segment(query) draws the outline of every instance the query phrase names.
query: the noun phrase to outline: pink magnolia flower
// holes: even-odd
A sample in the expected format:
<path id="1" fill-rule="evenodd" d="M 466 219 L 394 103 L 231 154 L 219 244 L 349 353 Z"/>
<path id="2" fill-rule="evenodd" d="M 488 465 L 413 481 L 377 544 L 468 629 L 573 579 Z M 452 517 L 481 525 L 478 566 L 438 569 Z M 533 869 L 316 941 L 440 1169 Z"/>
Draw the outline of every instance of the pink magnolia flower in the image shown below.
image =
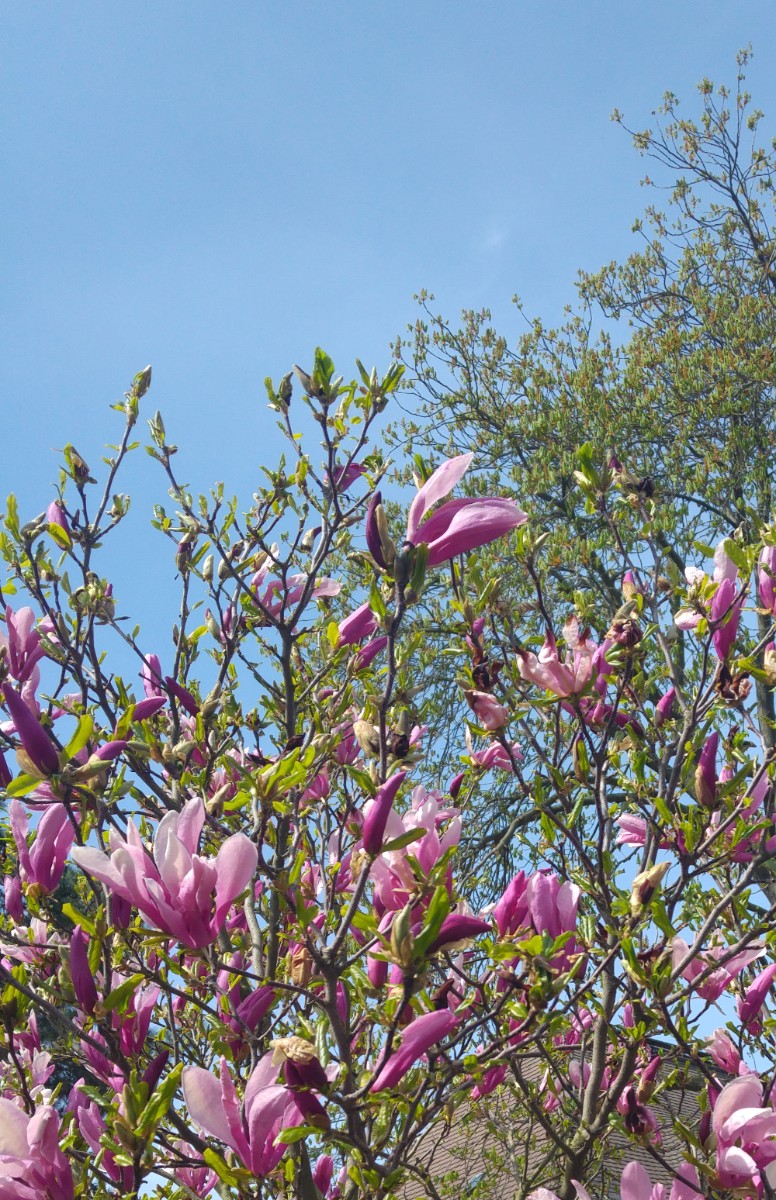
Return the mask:
<path id="1" fill-rule="evenodd" d="M 36 666 L 45 653 L 41 643 L 41 635 L 35 627 L 35 616 L 31 608 L 23 607 L 16 614 L 10 606 L 5 609 L 7 634 L 0 633 L 0 647 L 5 648 L 9 675 L 20 685 L 31 679 L 34 673 L 36 686 L 39 675 Z"/>
<path id="2" fill-rule="evenodd" d="M 31 1118 L 7 1098 L 0 1098 L 0 1200 L 73 1200 L 74 1190 L 71 1168 L 68 1159 L 60 1148 L 59 1118 L 55 1109 L 47 1105 L 39 1107 Z"/>
<path id="3" fill-rule="evenodd" d="M 370 1088 L 373 1093 L 396 1086 L 410 1068 L 428 1049 L 449 1035 L 461 1019 L 447 1008 L 417 1017 L 406 1026 L 401 1035 L 401 1043 L 398 1049 L 394 1049 L 378 1073 Z"/>
<path id="4" fill-rule="evenodd" d="M 441 794 L 417 787 L 413 790 L 410 809 L 400 816 L 393 809 L 389 812 L 384 840 L 392 840 L 412 830 L 420 831 L 421 837 L 407 847 L 381 854 L 375 859 L 371 874 L 375 888 L 375 904 L 381 914 L 387 910 L 394 911 L 403 907 L 418 885 L 415 873 L 407 857 L 412 856 L 427 875 L 449 849 L 458 844 L 461 834 L 461 819 L 457 809 L 445 807 Z"/>
<path id="5" fill-rule="evenodd" d="M 555 693 L 558 697 L 562 698 L 581 693 L 591 681 L 596 667 L 594 657 L 600 647 L 585 634 L 580 635 L 577 617 L 572 617 L 564 626 L 563 635 L 569 650 L 564 659 L 560 657 L 553 632 L 548 628 L 544 644 L 538 655 L 522 650 L 518 651 L 518 668 L 522 678 Z"/>
<path id="6" fill-rule="evenodd" d="M 719 739 L 719 734 L 715 731 L 706 740 L 698 760 L 695 772 L 695 789 L 698 802 L 708 808 L 713 807 L 716 795 L 717 781 L 716 763 Z"/>
<path id="7" fill-rule="evenodd" d="M 64 804 L 55 803 L 49 806 L 39 822 L 31 846 L 27 844 L 29 817 L 20 801 L 14 798 L 9 805 L 10 826 L 18 854 L 20 877 L 23 882 L 35 886 L 43 893 L 49 894 L 55 890 L 62 876 L 66 860 L 75 839 L 75 831 Z"/>
<path id="8" fill-rule="evenodd" d="M 723 1087 L 715 1103 L 712 1116 L 712 1127 L 717 1139 L 716 1167 L 722 1188 L 739 1188 L 751 1183 L 759 1184 L 761 1174 L 772 1189 L 776 1184 L 776 1113 L 772 1107 L 763 1107 L 763 1088 L 760 1079 L 754 1073 L 735 1078 Z"/>
<path id="9" fill-rule="evenodd" d="M 751 1073 L 750 1069 L 744 1064 L 738 1051 L 724 1029 L 718 1027 L 707 1041 L 709 1055 L 718 1066 L 729 1075 L 734 1076 Z"/>
<path id="10" fill-rule="evenodd" d="M 375 796 L 366 806 L 362 830 L 362 844 L 366 853 L 372 855 L 378 854 L 385 840 L 386 829 L 395 798 L 408 773 L 399 771 L 393 775 L 379 787 Z"/>
<path id="11" fill-rule="evenodd" d="M 287 610 L 297 604 L 304 594 L 309 577 L 303 573 L 291 575 L 284 581 L 278 578 L 269 578 L 271 563 L 269 561 L 260 568 L 251 581 L 251 588 L 258 604 L 274 620 L 281 619 Z M 341 584 L 329 577 L 321 577 L 311 590 L 311 598 L 337 597 L 341 589 Z"/>
<path id="12" fill-rule="evenodd" d="M 761 946 L 749 947 L 729 957 L 729 947 L 719 942 L 713 944 L 705 951 L 694 953 L 690 958 L 691 949 L 685 940 L 677 936 L 672 942 L 673 967 L 675 971 L 684 962 L 680 975 L 692 985 L 700 976 L 706 976 L 694 989 L 697 995 L 710 1002 L 715 1002 L 739 973 L 764 953 Z M 724 958 L 726 962 L 715 969 L 709 971 L 719 960 Z"/>
<path id="13" fill-rule="evenodd" d="M 56 774 L 60 770 L 59 753 L 55 744 L 34 713 L 30 709 L 22 696 L 8 683 L 1 688 L 5 704 L 22 747 L 33 769 L 43 776 Z"/>
<path id="14" fill-rule="evenodd" d="M 759 1032 L 760 1026 L 758 1018 L 776 976 L 776 963 L 770 965 L 757 975 L 738 1002 L 737 1009 L 739 1017 L 745 1026 L 753 1032 Z"/>
<path id="15" fill-rule="evenodd" d="M 182 1082 L 185 1101 L 194 1122 L 208 1134 L 217 1138 L 233 1150 L 246 1168 L 259 1178 L 266 1176 L 280 1161 L 286 1149 L 285 1143 L 276 1144 L 277 1135 L 284 1129 L 300 1125 L 304 1119 L 292 1089 L 276 1083 L 278 1068 L 273 1062 L 273 1055 L 271 1051 L 258 1062 L 246 1084 L 243 1101 L 241 1106 L 226 1060 L 221 1059 L 220 1080 L 203 1068 L 188 1065 L 183 1071 Z"/>
<path id="16" fill-rule="evenodd" d="M 153 859 L 148 852 L 133 821 L 128 822 L 126 842 L 112 831 L 110 857 L 94 847 L 83 846 L 72 851 L 72 858 L 81 868 L 105 884 L 109 890 L 134 905 L 153 926 L 191 948 L 203 948 L 214 941 L 223 927 L 229 908 L 250 883 L 258 861 L 257 848 L 245 834 L 235 833 L 222 844 L 215 859 L 201 857 L 197 852 L 205 817 L 204 803 L 199 797 L 188 802 L 181 811 L 168 813 L 160 822 L 156 834 Z"/>
<path id="17" fill-rule="evenodd" d="M 342 646 L 355 644 L 370 636 L 377 628 L 377 618 L 366 601 L 341 621 L 338 628 L 338 646 Z"/>
<path id="18" fill-rule="evenodd" d="M 722 661 L 727 658 L 735 643 L 744 597 L 740 594 L 735 579 L 725 578 L 720 583 L 712 599 L 709 614 L 709 621 L 713 631 L 712 639 L 716 656 Z"/>
<path id="19" fill-rule="evenodd" d="M 429 548 L 428 566 L 435 566 L 451 558 L 491 543 L 525 522 L 527 518 L 514 501 L 505 497 L 483 498 L 462 498 L 447 501 L 429 516 L 430 510 L 450 493 L 471 465 L 474 455 L 470 453 L 451 458 L 437 468 L 418 492 L 409 508 L 406 541 L 415 546 L 425 543 Z"/>
<path id="20" fill-rule="evenodd" d="M 772 614 L 776 613 L 776 546 L 764 546 L 760 554 L 758 566 L 758 584 L 759 596 L 762 607 L 769 610 Z"/>

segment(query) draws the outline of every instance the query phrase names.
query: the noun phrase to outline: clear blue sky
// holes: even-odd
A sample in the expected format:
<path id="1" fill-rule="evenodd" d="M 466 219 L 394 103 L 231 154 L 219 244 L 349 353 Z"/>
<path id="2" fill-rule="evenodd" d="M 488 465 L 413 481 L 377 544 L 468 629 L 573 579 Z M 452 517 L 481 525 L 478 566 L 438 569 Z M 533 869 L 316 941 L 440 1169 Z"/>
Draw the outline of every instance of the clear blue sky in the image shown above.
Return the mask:
<path id="1" fill-rule="evenodd" d="M 487 304 L 517 330 L 508 302 L 519 291 L 528 311 L 557 321 L 579 267 L 593 268 L 628 251 L 631 223 L 647 199 L 638 184 L 644 166 L 608 116 L 615 105 L 639 128 L 669 87 L 695 110 L 694 85 L 703 74 L 732 83 L 736 48 L 754 43 L 751 89 L 766 114 L 766 131 L 776 132 L 775 11 L 771 2 L 536 3 L 436 0 L 306 3 L 50 0 L 2 5 L 3 270 L 0 387 L 3 414 L 1 490 L 18 490 L 26 516 L 45 508 L 55 474 L 54 448 L 70 440 L 92 461 L 117 428 L 108 407 L 146 362 L 154 363 L 154 385 L 147 402 L 162 409 L 181 452 L 181 475 L 199 487 L 221 478 L 248 497 L 260 462 L 275 456 L 261 380 L 279 376 L 320 342 L 349 376 L 354 356 L 385 366 L 391 341 L 414 315 L 413 292 L 431 288 L 445 313 Z M 153 468 L 144 455 L 129 479 L 148 512 Z"/>

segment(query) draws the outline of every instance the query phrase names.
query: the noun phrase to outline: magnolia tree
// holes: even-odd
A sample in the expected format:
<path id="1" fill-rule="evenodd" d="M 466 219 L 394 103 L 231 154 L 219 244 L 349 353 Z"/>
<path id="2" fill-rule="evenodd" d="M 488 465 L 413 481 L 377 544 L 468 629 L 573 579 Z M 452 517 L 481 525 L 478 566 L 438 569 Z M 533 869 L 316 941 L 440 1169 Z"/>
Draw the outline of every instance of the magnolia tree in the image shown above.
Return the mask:
<path id="1" fill-rule="evenodd" d="M 401 522 L 387 517 L 378 488 L 387 466 L 370 440 L 402 376 L 399 367 L 345 385 L 319 350 L 312 371 L 267 387 L 290 451 L 242 517 L 218 486 L 209 498 L 189 495 L 158 413 L 150 422 L 150 452 L 165 475 L 173 508 L 154 510 L 180 589 L 169 643 L 154 646 L 130 624 L 102 564 L 102 546 L 124 521 L 130 502 L 116 490 L 151 376 L 140 372 L 120 406 L 126 429 L 99 479 L 71 446 L 45 513 L 26 523 L 9 497 L 0 547 L 6 564 L 1 664 L 5 879 L 0 972 L 4 1050 L 0 1071 L 0 1200 L 70 1200 L 86 1196 L 377 1198 L 444 1194 L 426 1153 L 430 1131 L 468 1120 L 500 1095 L 513 1128 L 508 1194 L 542 1200 L 603 1195 L 615 1145 L 627 1147 L 613 1178 L 624 1200 L 776 1196 L 776 1092 L 773 1088 L 770 995 L 776 970 L 769 861 L 775 849 L 773 759 L 752 716 L 751 680 L 776 684 L 776 650 L 750 632 L 776 611 L 776 544 L 768 528 L 755 545 L 731 536 L 681 578 L 670 572 L 667 514 L 623 466 L 580 452 L 579 501 L 606 522 L 621 568 L 623 603 L 617 611 L 574 611 L 555 629 L 544 602 L 543 531 L 531 525 L 531 497 L 461 495 L 473 457 L 465 453 L 425 472 Z M 446 609 L 448 686 L 457 697 L 457 756 L 444 779 L 424 772 L 424 696 L 414 668 L 423 653 L 423 591 Z M 467 814 L 495 772 L 514 782 L 514 817 L 506 834 L 516 871 L 505 889 L 488 884 L 488 860 L 459 871 L 459 844 L 477 845 Z M 532 582 L 539 638 L 476 553 L 494 542 Z M 315 420 L 322 449 L 305 453 L 295 412 Z M 634 551 L 618 539 L 622 516 L 639 527 Z M 680 1122 L 660 1097 L 688 1093 Z M 756 576 L 759 613 L 748 598 Z"/>

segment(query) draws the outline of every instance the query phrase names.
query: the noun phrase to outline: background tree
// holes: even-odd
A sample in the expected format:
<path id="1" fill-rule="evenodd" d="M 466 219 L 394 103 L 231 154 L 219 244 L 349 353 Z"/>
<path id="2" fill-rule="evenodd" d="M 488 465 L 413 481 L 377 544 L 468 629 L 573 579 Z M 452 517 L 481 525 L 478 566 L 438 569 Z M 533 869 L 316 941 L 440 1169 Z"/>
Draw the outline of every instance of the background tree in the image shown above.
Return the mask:
<path id="1" fill-rule="evenodd" d="M 700 83 L 700 116 L 683 116 L 676 95 L 666 93 L 652 129 L 632 133 L 634 144 L 660 178 L 646 177 L 645 184 L 666 194 L 664 206 L 650 205 L 634 226 L 643 244 L 624 261 L 578 277 L 578 305 L 553 329 L 534 319 L 522 335 L 510 338 L 492 327 L 488 310 L 465 312 L 458 328 L 432 312 L 430 295 L 420 295 L 423 314 L 397 351 L 410 367 L 416 411 L 394 434 L 396 444 L 413 444 L 433 459 L 476 444 L 483 486 L 508 486 L 533 498 L 535 520 L 550 535 L 546 549 L 551 567 L 545 601 L 552 614 L 601 602 L 612 614 L 623 601 L 606 514 L 595 504 L 582 505 L 575 481 L 578 447 L 588 442 L 601 471 L 610 463 L 625 492 L 659 499 L 661 520 L 655 535 L 672 548 L 664 564 L 668 587 L 698 555 L 697 544 L 712 545 L 738 528 L 749 538 L 769 523 L 773 512 L 773 453 L 776 436 L 776 236 L 774 232 L 774 142 L 761 143 L 761 118 L 744 87 L 749 50 L 740 52 L 734 89 Z M 510 594 L 531 604 L 532 581 L 522 569 L 516 573 L 495 549 L 499 572 Z M 760 728 L 769 746 L 775 743 L 773 696 L 757 681 Z M 618 540 L 631 551 L 637 543 L 640 521 L 637 501 L 631 511 L 618 511 Z M 755 620 L 757 638 L 767 630 L 766 617 Z M 683 639 L 678 637 L 675 660 L 680 669 Z M 437 697 L 446 727 L 445 694 Z M 538 633 L 545 615 L 533 612 Z"/>

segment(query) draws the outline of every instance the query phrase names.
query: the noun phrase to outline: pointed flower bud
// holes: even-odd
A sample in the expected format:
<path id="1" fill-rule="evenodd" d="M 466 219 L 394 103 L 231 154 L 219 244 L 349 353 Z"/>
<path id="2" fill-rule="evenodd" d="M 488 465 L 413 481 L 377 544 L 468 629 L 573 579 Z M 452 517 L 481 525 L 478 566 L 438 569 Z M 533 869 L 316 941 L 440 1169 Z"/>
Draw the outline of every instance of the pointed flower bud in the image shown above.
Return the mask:
<path id="1" fill-rule="evenodd" d="M 650 902 L 665 875 L 669 870 L 672 864 L 666 861 L 655 865 L 640 873 L 634 878 L 632 886 L 630 906 L 633 917 L 638 917 Z"/>
<path id="2" fill-rule="evenodd" d="M 362 831 L 362 843 L 364 851 L 371 856 L 377 855 L 382 847 L 387 823 L 397 794 L 408 773 L 400 770 L 379 787 L 375 796 L 366 806 Z"/>
<path id="3" fill-rule="evenodd" d="M 695 791 L 698 802 L 710 809 L 714 806 L 717 782 L 716 771 L 716 761 L 719 738 L 719 734 L 715 731 L 708 737 L 700 754 L 695 773 Z"/>
<path id="4" fill-rule="evenodd" d="M 88 938 L 81 926 L 76 925 L 71 935 L 70 942 L 70 968 L 74 991 L 80 1008 L 90 1015 L 94 1013 L 98 998 L 98 992 L 88 959 Z"/>

